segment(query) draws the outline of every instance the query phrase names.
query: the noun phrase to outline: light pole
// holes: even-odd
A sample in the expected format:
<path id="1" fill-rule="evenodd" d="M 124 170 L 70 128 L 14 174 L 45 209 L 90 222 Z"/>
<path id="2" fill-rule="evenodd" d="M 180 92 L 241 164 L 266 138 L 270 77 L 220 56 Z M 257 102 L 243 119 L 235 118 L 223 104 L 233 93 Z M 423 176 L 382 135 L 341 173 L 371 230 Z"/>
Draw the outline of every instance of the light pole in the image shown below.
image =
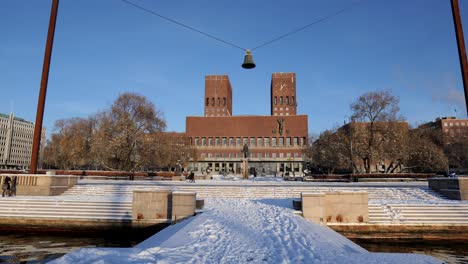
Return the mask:
<path id="1" fill-rule="evenodd" d="M 468 114 L 468 65 L 465 46 L 463 30 L 460 14 L 458 0 L 451 0 L 451 4 L 454 23 L 456 36 L 457 40 L 457 44 L 462 76 L 464 89 L 465 101 L 465 105 L 467 109 Z"/>
<path id="2" fill-rule="evenodd" d="M 30 166 L 30 174 L 37 174 L 37 167 L 42 131 L 42 127 L 44 110 L 47 88 L 49 73 L 52 51 L 55 29 L 59 0 L 53 0 L 50 18 L 47 38 L 44 58 L 42 74 L 36 116 L 31 159 Z"/>

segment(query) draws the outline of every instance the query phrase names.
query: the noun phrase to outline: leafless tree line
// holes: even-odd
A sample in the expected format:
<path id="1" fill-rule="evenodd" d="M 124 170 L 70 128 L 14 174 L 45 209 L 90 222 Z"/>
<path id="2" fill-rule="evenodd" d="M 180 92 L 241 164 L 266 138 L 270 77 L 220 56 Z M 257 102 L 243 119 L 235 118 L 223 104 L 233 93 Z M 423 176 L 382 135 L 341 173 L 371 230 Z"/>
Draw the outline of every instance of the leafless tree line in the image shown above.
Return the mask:
<path id="1" fill-rule="evenodd" d="M 403 170 L 414 172 L 438 172 L 447 171 L 449 167 L 456 168 L 468 168 L 468 137 L 463 137 L 452 139 L 450 144 L 445 144 L 441 129 L 435 130 L 424 125 L 411 130 L 402 117 L 397 116 L 399 109 L 399 99 L 392 95 L 390 91 L 379 91 L 377 92 L 370 92 L 363 95 L 350 105 L 352 113 L 350 122 L 346 125 L 325 131 L 316 138 L 312 138 L 308 141 L 312 143 L 304 150 L 306 155 L 315 167 L 326 173 L 344 172 L 363 173 L 370 173 L 376 164 L 384 164 L 379 167 L 379 172 L 391 173 Z"/>
<path id="2" fill-rule="evenodd" d="M 44 150 L 44 167 L 64 169 L 90 169 L 131 171 L 150 170 L 173 167 L 179 161 L 183 164 L 193 157 L 194 153 L 183 134 L 164 132 L 166 124 L 162 113 L 156 109 L 153 103 L 143 96 L 133 93 L 124 93 L 119 96 L 110 108 L 86 118 L 75 118 L 58 120 L 55 125 L 55 132 L 48 141 Z"/>

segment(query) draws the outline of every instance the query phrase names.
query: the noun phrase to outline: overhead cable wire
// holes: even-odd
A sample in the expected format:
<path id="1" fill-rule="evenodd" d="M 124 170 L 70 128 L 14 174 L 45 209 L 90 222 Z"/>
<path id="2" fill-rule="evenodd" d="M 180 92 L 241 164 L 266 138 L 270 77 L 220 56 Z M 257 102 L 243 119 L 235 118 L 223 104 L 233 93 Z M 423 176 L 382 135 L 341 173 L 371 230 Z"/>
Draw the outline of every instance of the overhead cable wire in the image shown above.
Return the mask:
<path id="1" fill-rule="evenodd" d="M 275 38 L 251 49 L 251 51 L 258 49 L 280 40 L 294 34 L 306 29 L 311 26 L 320 23 L 338 15 L 352 8 L 353 8 L 361 2 L 363 0 L 359 0 L 358 2 L 341 9 L 334 13 L 328 15 L 308 24 L 287 33 L 279 36 Z"/>
<path id="2" fill-rule="evenodd" d="M 188 25 L 165 16 L 148 9 L 144 7 L 127 0 L 120 0 L 127 4 L 154 15 L 185 28 L 198 33 L 235 48 L 240 49 L 244 51 L 248 51 L 249 49 L 244 48 L 237 45 L 205 32 Z M 348 10 L 353 8 L 365 0 L 358 0 L 357 2 L 339 10 L 333 13 L 323 17 L 308 24 L 287 33 L 283 34 L 268 41 L 251 49 L 250 50 L 252 51 L 263 47 L 292 35 L 308 28 L 309 27 L 327 20 L 339 15 L 344 12 Z"/>
<path id="3" fill-rule="evenodd" d="M 190 26 L 170 18 L 162 15 L 146 8 L 132 2 L 125 0 L 120 0 L 123 2 L 133 6 L 137 8 L 157 16 L 161 18 L 171 22 L 188 29 L 201 34 L 208 37 L 223 43 L 242 50 L 247 51 L 248 50 L 237 45 L 219 38 Z"/>

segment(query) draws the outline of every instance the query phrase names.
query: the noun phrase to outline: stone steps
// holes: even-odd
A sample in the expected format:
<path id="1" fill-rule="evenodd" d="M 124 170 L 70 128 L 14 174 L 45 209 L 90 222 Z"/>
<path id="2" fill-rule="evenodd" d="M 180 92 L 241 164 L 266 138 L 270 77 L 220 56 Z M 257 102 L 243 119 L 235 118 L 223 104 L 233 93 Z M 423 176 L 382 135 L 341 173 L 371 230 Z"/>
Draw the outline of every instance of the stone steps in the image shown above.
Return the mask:
<path id="1" fill-rule="evenodd" d="M 235 198 L 299 198 L 301 192 L 314 192 L 334 190 L 347 191 L 357 190 L 354 188 L 336 188 L 312 187 L 308 188 L 300 187 L 271 187 L 253 186 L 240 187 L 218 186 L 211 187 L 203 186 L 172 186 L 173 189 L 184 191 L 195 191 L 199 197 L 204 198 L 212 197 Z M 127 186 L 99 186 L 95 186 L 79 185 L 75 186 L 64 193 L 64 195 L 132 195 L 133 190 L 140 189 L 151 189 L 155 187 Z M 381 200 L 386 199 L 395 200 L 403 198 L 410 199 L 429 197 L 430 198 L 440 200 L 445 200 L 442 196 L 428 189 L 418 188 L 420 189 L 412 188 L 418 190 L 418 194 L 416 195 L 399 190 L 391 192 L 387 190 L 383 192 L 374 188 L 360 188 L 361 190 L 368 191 L 370 199 Z"/>
<path id="2" fill-rule="evenodd" d="M 205 186 L 179 184 L 149 185 L 136 185 L 127 184 L 111 185 L 103 184 L 97 185 L 80 183 L 64 193 L 61 197 L 66 197 L 71 195 L 116 196 L 130 200 L 134 190 L 143 190 L 163 188 L 169 188 L 173 190 L 196 192 L 198 198 L 247 198 L 254 199 L 277 198 L 299 198 L 302 192 L 347 191 L 367 191 L 369 195 L 369 200 L 374 202 L 369 205 L 369 223 L 433 223 L 468 224 L 468 204 L 464 205 L 456 204 L 424 204 L 424 202 L 447 203 L 447 199 L 427 188 L 421 187 L 400 187 L 396 188 L 388 187 L 383 188 L 363 187 L 356 188 L 350 187 L 294 186 L 260 186 L 262 185 L 230 186 L 223 185 L 217 186 Z M 380 201 L 387 203 L 390 201 L 402 201 L 414 201 L 419 204 L 399 204 L 379 205 Z"/>
<path id="3" fill-rule="evenodd" d="M 107 220 L 131 220 L 132 205 L 131 202 L 101 201 L 78 201 L 52 200 L 59 198 L 59 197 L 51 197 L 47 200 L 21 199 L 4 199 L 0 205 L 0 218 L 34 218 L 71 219 Z"/>

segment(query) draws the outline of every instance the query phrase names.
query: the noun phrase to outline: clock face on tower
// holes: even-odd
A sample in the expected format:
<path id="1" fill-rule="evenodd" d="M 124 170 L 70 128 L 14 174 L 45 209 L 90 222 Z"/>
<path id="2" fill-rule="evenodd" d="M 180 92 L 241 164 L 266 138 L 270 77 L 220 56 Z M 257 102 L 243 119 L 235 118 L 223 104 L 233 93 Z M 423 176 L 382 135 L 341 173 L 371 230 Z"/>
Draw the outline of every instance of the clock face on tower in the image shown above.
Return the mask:
<path id="1" fill-rule="evenodd" d="M 285 84 L 282 80 L 278 85 L 279 91 L 286 91 L 287 89 L 287 87 L 286 82 Z"/>

